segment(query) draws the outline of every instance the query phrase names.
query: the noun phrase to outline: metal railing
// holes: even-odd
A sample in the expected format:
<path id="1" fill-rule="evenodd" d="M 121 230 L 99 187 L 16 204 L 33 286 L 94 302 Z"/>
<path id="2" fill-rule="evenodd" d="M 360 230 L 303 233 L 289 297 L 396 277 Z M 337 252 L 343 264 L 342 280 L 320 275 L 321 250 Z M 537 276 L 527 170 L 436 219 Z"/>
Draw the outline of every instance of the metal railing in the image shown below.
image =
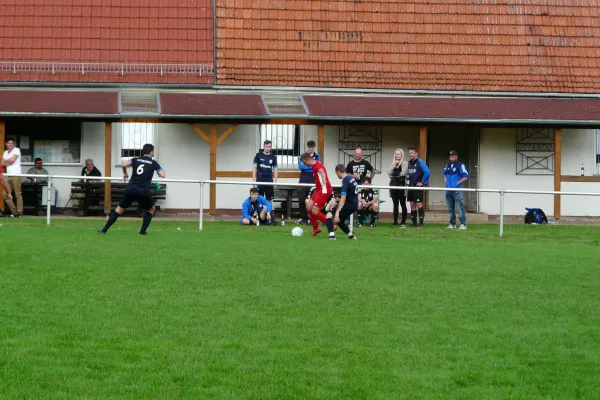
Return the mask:
<path id="1" fill-rule="evenodd" d="M 15 75 L 18 73 L 46 73 L 54 75 L 57 74 L 79 74 L 83 75 L 90 74 L 141 75 L 179 75 L 202 76 L 214 76 L 214 65 L 209 63 L 203 64 L 144 64 L 122 63 L 72 63 L 50 62 L 22 62 L 0 61 L 0 72 L 5 73 L 11 73 Z"/>
<path id="2" fill-rule="evenodd" d="M 499 224 L 499 237 L 502 237 L 504 233 L 504 202 L 506 194 L 524 194 L 547 195 L 576 196 L 600 196 L 600 193 L 586 192 L 533 191 L 505 189 L 487 189 L 453 188 L 452 191 L 483 193 L 495 193 L 499 194 L 500 207 Z M 122 177 L 73 176 L 61 175 L 11 174 L 13 175 L 6 174 L 7 177 L 12 176 L 39 178 L 47 178 L 47 225 L 51 225 L 51 208 L 50 206 L 52 198 L 52 182 L 56 179 L 83 180 L 123 181 Z M 154 180 L 160 183 L 190 183 L 199 185 L 199 230 L 203 231 L 204 209 L 204 186 L 207 184 L 216 184 L 252 186 L 256 185 L 256 182 L 250 182 L 210 180 L 161 179 Z M 398 190 L 448 191 L 448 188 L 430 187 L 406 187 L 392 186 L 372 185 L 367 187 L 375 189 Z M 269 185 L 274 186 L 297 187 L 311 187 L 315 185 L 311 184 L 291 183 L 274 183 L 260 182 L 261 186 Z M 358 185 L 358 188 L 363 188 L 367 186 L 362 185 Z M 340 187 L 340 185 L 331 185 L 334 187 Z"/>

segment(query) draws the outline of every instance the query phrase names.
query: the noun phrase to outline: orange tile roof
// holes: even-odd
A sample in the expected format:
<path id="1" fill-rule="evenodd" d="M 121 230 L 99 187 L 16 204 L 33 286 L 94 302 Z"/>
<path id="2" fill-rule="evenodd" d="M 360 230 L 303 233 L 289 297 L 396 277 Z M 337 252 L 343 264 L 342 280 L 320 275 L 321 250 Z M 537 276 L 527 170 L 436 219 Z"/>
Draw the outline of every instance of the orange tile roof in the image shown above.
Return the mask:
<path id="1" fill-rule="evenodd" d="M 263 2 L 248 0 L 229 1 L 217 0 L 217 80 L 218 84 L 388 88 L 401 89 L 553 92 L 600 93 L 600 4 L 598 0 L 556 1 L 552 0 L 422 0 L 413 2 L 360 0 L 330 1 L 304 0 Z"/>
<path id="2" fill-rule="evenodd" d="M 213 11 L 212 0 L 121 0 L 117 1 L 73 0 L 3 0 L 0 10 L 0 79 L 6 81 L 35 80 L 42 81 L 161 82 L 212 83 L 213 45 Z M 52 67 L 52 63 L 89 63 L 80 74 L 76 66 L 64 65 Z M 157 64 L 182 65 L 202 65 L 202 68 L 164 67 L 152 67 Z M 134 64 L 129 73 L 124 64 Z"/>

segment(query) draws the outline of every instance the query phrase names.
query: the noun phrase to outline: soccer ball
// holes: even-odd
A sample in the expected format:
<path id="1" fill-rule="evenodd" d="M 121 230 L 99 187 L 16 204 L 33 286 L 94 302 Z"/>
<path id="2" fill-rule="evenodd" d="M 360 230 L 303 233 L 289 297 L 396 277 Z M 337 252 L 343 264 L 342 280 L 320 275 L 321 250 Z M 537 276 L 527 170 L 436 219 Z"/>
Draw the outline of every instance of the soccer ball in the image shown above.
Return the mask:
<path id="1" fill-rule="evenodd" d="M 296 237 L 303 236 L 304 233 L 301 227 L 294 227 L 292 230 L 292 236 Z"/>

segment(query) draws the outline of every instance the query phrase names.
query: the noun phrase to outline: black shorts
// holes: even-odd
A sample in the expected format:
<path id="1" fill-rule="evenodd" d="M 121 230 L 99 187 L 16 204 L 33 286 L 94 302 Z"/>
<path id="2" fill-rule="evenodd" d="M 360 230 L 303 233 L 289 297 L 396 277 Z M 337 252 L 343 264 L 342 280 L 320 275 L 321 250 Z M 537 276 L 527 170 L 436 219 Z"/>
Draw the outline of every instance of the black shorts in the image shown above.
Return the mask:
<path id="1" fill-rule="evenodd" d="M 124 208 L 128 208 L 133 202 L 137 202 L 141 210 L 151 210 L 154 206 L 154 200 L 149 192 L 134 191 L 126 190 L 123 195 L 119 203 L 119 207 Z"/>
<path id="2" fill-rule="evenodd" d="M 407 199 L 409 202 L 422 203 L 424 200 L 424 191 L 422 190 L 408 190 Z"/>
<path id="3" fill-rule="evenodd" d="M 347 207 L 349 208 L 344 207 L 340 210 L 339 217 L 340 221 L 344 221 L 350 217 L 356 210 L 356 208 L 352 207 L 353 208 Z M 331 210 L 331 211 L 334 216 L 337 211 L 337 207 Z"/>
<path id="4" fill-rule="evenodd" d="M 259 182 L 257 182 L 257 188 L 259 191 L 259 195 L 263 196 L 266 199 L 270 201 L 273 200 L 274 196 L 274 186 L 270 185 L 265 185 L 261 186 Z"/>

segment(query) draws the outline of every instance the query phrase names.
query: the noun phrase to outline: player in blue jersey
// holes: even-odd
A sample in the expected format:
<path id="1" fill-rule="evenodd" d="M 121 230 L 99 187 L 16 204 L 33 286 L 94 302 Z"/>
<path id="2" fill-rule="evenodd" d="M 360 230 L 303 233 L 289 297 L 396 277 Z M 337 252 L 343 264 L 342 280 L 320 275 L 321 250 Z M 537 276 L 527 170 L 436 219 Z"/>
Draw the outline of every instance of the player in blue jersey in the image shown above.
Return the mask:
<path id="1" fill-rule="evenodd" d="M 416 147 L 409 147 L 408 150 L 409 159 L 408 166 L 405 178 L 407 186 L 412 187 L 422 187 L 429 183 L 430 171 L 424 160 L 419 158 Z M 408 193 L 407 198 L 410 203 L 411 211 L 412 226 L 416 227 L 419 221 L 419 226 L 423 226 L 425 213 L 425 209 L 423 205 L 424 199 L 424 191 L 416 189 L 417 190 L 409 190 Z"/>
<path id="2" fill-rule="evenodd" d="M 274 196 L 274 185 L 260 185 L 260 182 L 277 182 L 277 156 L 271 152 L 272 148 L 272 142 L 269 140 L 265 140 L 263 144 L 263 151 L 256 154 L 253 163 L 252 174 L 253 182 L 257 183 L 256 187 L 259 191 L 259 194 L 272 203 Z M 272 223 L 276 224 L 274 212 L 271 212 Z"/>
<path id="3" fill-rule="evenodd" d="M 337 207 L 331 210 L 327 215 L 328 220 L 333 220 L 339 227 L 342 231 L 348 235 L 348 239 L 357 239 L 350 230 L 345 221 L 355 212 L 357 211 L 358 205 L 358 196 L 357 183 L 354 177 L 346 173 L 346 168 L 343 164 L 339 164 L 335 168 L 336 175 L 342 180 L 341 196 Z M 330 239 L 335 239 L 335 236 L 330 235 Z"/>
<path id="4" fill-rule="evenodd" d="M 108 230 L 131 204 L 136 200 L 144 213 L 142 226 L 139 233 L 145 236 L 155 211 L 154 202 L 149 191 L 150 187 L 155 171 L 160 178 L 165 178 L 166 174 L 159 164 L 153 159 L 154 155 L 154 146 L 151 144 L 145 144 L 142 149 L 143 157 L 139 158 L 133 158 L 127 161 L 122 164 L 124 180 L 127 181 L 128 177 L 127 169 L 130 165 L 133 170 L 131 178 L 121 199 L 118 206 L 112 213 L 103 229 L 97 231 L 102 234 L 106 233 Z"/>

